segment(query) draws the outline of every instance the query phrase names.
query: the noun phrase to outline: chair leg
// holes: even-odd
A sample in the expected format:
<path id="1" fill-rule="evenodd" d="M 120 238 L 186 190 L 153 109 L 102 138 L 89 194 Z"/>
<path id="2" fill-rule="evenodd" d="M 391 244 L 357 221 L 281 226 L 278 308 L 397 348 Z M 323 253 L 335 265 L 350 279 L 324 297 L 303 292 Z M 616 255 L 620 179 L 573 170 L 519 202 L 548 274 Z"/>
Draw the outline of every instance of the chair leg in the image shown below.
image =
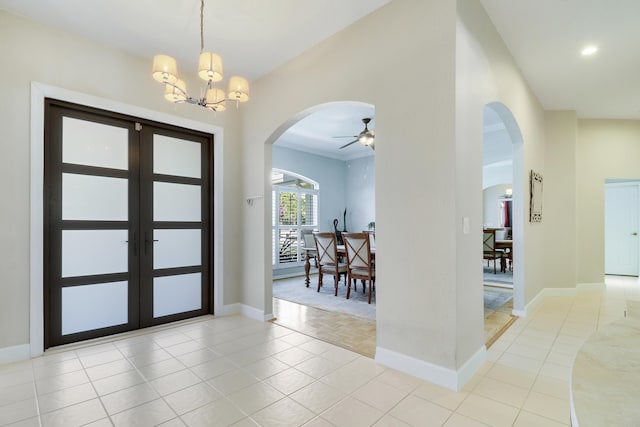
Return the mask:
<path id="1" fill-rule="evenodd" d="M 340 274 L 338 274 L 334 276 L 334 296 L 337 296 L 338 292 L 338 283 Z"/>
<path id="2" fill-rule="evenodd" d="M 368 303 L 371 304 L 372 290 L 372 282 L 373 281 L 369 280 L 369 290 Z"/>
<path id="3" fill-rule="evenodd" d="M 350 297 L 350 293 L 352 281 L 350 273 L 347 277 L 348 277 L 347 282 L 348 285 L 347 290 L 346 299 L 349 299 Z"/>
<path id="4" fill-rule="evenodd" d="M 318 283 L 317 292 L 319 292 L 322 285 L 323 275 L 322 271 L 320 269 L 318 276 Z"/>

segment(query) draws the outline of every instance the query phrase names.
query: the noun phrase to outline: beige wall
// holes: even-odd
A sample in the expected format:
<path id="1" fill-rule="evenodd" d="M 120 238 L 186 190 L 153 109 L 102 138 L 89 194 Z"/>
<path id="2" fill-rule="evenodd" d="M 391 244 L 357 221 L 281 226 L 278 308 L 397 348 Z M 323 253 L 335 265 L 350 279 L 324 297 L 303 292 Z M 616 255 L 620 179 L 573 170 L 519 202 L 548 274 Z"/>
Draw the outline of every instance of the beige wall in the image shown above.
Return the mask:
<path id="1" fill-rule="evenodd" d="M 630 120 L 583 120 L 578 121 L 577 129 L 576 168 L 576 236 L 577 258 L 577 283 L 604 283 L 604 189 L 605 179 L 640 179 L 640 121 Z"/>
<path id="2" fill-rule="evenodd" d="M 150 75 L 151 59 L 135 57 L 11 15 L 0 11 L 0 56 L 4 65 L 0 85 L 0 91 L 3 95 L 0 104 L 0 116 L 3 124 L 0 128 L 0 194 L 3 201 L 0 213 L 0 274 L 0 349 L 29 343 L 30 294 L 29 234 L 30 185 L 30 83 L 35 81 L 97 97 L 225 127 L 223 212 L 225 224 L 225 234 L 233 238 L 225 240 L 224 249 L 227 261 L 224 271 L 224 304 L 237 303 L 241 297 L 236 284 L 241 273 L 236 262 L 240 248 L 238 243 L 242 228 L 236 212 L 241 202 L 238 196 L 242 176 L 239 170 L 238 123 L 233 109 L 217 116 L 192 106 L 174 106 L 163 100 L 161 86 L 153 81 Z"/>
<path id="3" fill-rule="evenodd" d="M 274 139 L 272 134 L 323 102 L 354 100 L 372 103 L 376 109 L 376 227 L 378 243 L 377 278 L 378 351 L 390 351 L 424 367 L 433 366 L 457 372 L 483 348 L 481 248 L 482 208 L 482 180 L 481 157 L 483 107 L 489 102 L 502 101 L 513 113 L 522 133 L 520 177 L 516 185 L 523 198 L 530 167 L 543 172 L 544 152 L 544 113 L 477 0 L 467 0 L 457 5 L 462 18 L 456 27 L 456 9 L 449 1 L 393 2 L 258 81 L 253 87 L 254 101 L 246 110 L 243 161 L 245 194 L 270 191 L 266 172 L 270 170 L 270 146 L 264 144 Z M 264 262 L 269 259 L 270 206 L 262 206 L 262 211 L 245 206 L 244 223 L 250 231 L 244 242 L 244 302 L 268 314 L 271 310 L 270 269 Z M 542 226 L 524 223 L 524 207 L 519 208 L 522 249 L 532 266 L 526 273 L 527 299 L 533 298 L 542 285 Z M 462 233 L 463 218 L 470 219 L 471 233 Z M 407 252 L 407 242 L 421 242 Z M 521 305 L 526 301 L 524 288 L 519 295 Z M 396 206 L 403 206 L 403 215 L 399 219 Z M 255 235 L 262 236 L 257 246 Z M 406 183 L 421 183 L 407 187 Z"/>
<path id="4" fill-rule="evenodd" d="M 458 282 L 458 321 L 466 323 L 471 330 L 475 317 L 464 313 L 474 312 L 477 298 L 481 298 L 481 255 L 482 205 L 482 168 L 481 159 L 483 107 L 488 104 L 499 113 L 505 124 L 513 142 L 513 161 L 514 179 L 513 184 L 514 286 L 514 309 L 524 313 L 526 306 L 543 288 L 543 276 L 544 224 L 533 224 L 528 222 L 529 205 L 528 196 L 529 169 L 533 169 L 544 174 L 544 111 L 529 87 L 499 35 L 477 0 L 458 0 L 457 51 L 456 133 L 457 155 L 457 220 L 468 216 L 471 220 L 471 232 L 466 236 L 458 226 L 457 278 Z"/>
<path id="5" fill-rule="evenodd" d="M 544 272 L 545 276 L 544 287 L 549 288 L 573 288 L 576 284 L 576 162 L 577 117 L 574 111 L 548 111 L 545 115 L 545 173 L 543 177 L 543 197 L 542 214 L 545 230 Z"/>
<path id="6" fill-rule="evenodd" d="M 455 234 L 454 195 L 450 186 L 455 173 L 454 127 L 454 97 L 455 7 L 446 1 L 418 2 L 393 2 L 295 59 L 257 82 L 253 87 L 254 101 L 246 110 L 243 167 L 246 172 L 245 192 L 269 192 L 266 173 L 270 168 L 270 146 L 264 144 L 282 124 L 311 108 L 323 103 L 346 100 L 368 102 L 376 107 L 376 178 L 377 284 L 378 346 L 421 360 L 456 370 L 454 287 L 455 241 L 450 237 Z M 269 242 L 270 206 L 263 206 L 262 211 L 245 207 L 244 221 L 253 236 L 245 239 L 244 293 L 247 297 L 245 302 L 259 309 L 270 310 L 270 269 L 257 265 L 269 259 Z M 410 242 L 422 242 L 410 251 L 405 250 Z M 255 245 L 255 235 L 261 236 L 262 245 Z M 397 206 L 402 206 L 402 216 L 398 216 Z M 434 210 L 434 201 L 440 208 Z"/>

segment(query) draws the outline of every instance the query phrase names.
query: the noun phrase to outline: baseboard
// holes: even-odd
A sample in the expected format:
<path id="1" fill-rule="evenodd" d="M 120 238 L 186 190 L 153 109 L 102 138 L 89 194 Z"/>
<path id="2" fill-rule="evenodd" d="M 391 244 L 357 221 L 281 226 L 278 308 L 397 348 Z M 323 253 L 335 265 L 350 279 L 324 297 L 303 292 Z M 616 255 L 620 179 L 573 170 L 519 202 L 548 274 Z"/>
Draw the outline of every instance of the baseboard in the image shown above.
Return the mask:
<path id="1" fill-rule="evenodd" d="M 239 303 L 235 303 L 233 304 L 229 304 L 221 306 L 214 314 L 217 316 L 225 316 L 229 315 L 240 314 L 241 312 L 241 304 Z"/>
<path id="2" fill-rule="evenodd" d="M 464 385 L 475 373 L 482 365 L 486 359 L 486 348 L 483 346 L 463 365 L 459 371 L 452 370 L 387 349 L 378 346 L 376 349 L 375 361 L 380 364 L 455 391 L 459 391 Z"/>
<path id="3" fill-rule="evenodd" d="M 29 359 L 30 357 L 31 349 L 30 344 L 21 344 L 23 345 L 14 346 L 10 347 L 0 348 L 0 365 Z"/>
<path id="4" fill-rule="evenodd" d="M 456 390 L 457 391 L 461 390 L 464 386 L 476 373 L 483 365 L 486 361 L 487 357 L 487 349 L 485 345 L 483 345 L 466 361 L 458 371 L 457 375 L 458 379 L 458 386 Z"/>
<path id="5" fill-rule="evenodd" d="M 512 310 L 512 315 L 519 317 L 527 317 L 542 301 L 545 297 L 560 296 L 572 296 L 576 294 L 577 290 L 578 284 L 576 288 L 544 288 L 525 306 L 524 310 Z"/>
<path id="6" fill-rule="evenodd" d="M 600 282 L 602 283 L 581 283 L 577 284 L 577 288 L 579 289 L 586 290 L 602 290 L 606 289 L 606 286 L 604 282 Z"/>
<path id="7" fill-rule="evenodd" d="M 260 310 L 245 304 L 240 304 L 240 313 L 245 316 L 255 320 L 261 321 L 262 322 L 270 320 L 274 318 L 273 314 L 265 314 L 263 310 Z"/>
<path id="8" fill-rule="evenodd" d="M 543 289 L 542 293 L 543 293 L 545 297 L 550 296 L 571 296 L 575 295 L 577 291 L 576 287 L 572 288 L 547 288 Z"/>

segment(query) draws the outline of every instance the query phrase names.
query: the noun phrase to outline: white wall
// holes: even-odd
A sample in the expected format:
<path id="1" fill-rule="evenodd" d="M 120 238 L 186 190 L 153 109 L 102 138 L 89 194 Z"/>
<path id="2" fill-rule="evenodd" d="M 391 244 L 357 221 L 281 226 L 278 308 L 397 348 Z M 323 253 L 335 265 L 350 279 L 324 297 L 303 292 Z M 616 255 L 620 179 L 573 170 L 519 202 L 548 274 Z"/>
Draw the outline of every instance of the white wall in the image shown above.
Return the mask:
<path id="1" fill-rule="evenodd" d="M 0 54 L 5 65 L 0 82 L 0 91 L 3 95 L 0 105 L 0 115 L 3 119 L 0 129 L 0 195 L 4 201 L 0 213 L 0 223 L 5 225 L 0 231 L 0 349 L 29 344 L 30 298 L 29 229 L 30 195 L 30 83 L 35 81 L 97 97 L 221 126 L 225 128 L 224 161 L 222 208 L 226 235 L 234 237 L 225 241 L 220 249 L 226 258 L 222 280 L 224 304 L 239 302 L 242 296 L 236 284 L 242 275 L 238 262 L 242 230 L 238 210 L 242 202 L 239 196 L 242 178 L 239 164 L 239 146 L 238 141 L 239 123 L 234 108 L 216 117 L 202 109 L 189 106 L 174 106 L 164 100 L 161 86 L 150 77 L 151 59 L 135 57 L 73 36 L 63 31 L 52 29 L 0 11 Z"/>
<path id="2" fill-rule="evenodd" d="M 511 162 L 507 163 L 501 163 L 489 165 L 483 167 L 483 176 L 482 181 L 484 189 L 495 185 L 511 183 L 513 179 L 513 166 Z"/>
<path id="3" fill-rule="evenodd" d="M 368 224 L 375 221 L 375 156 L 368 156 L 345 162 L 346 171 L 345 182 L 345 204 L 347 207 L 347 230 L 353 232 L 360 232 L 368 229 Z"/>
<path id="4" fill-rule="evenodd" d="M 483 221 L 482 223 L 483 227 L 502 227 L 501 207 L 500 203 L 506 193 L 506 189 L 511 189 L 511 185 L 501 184 L 503 185 L 496 185 L 483 189 Z"/>

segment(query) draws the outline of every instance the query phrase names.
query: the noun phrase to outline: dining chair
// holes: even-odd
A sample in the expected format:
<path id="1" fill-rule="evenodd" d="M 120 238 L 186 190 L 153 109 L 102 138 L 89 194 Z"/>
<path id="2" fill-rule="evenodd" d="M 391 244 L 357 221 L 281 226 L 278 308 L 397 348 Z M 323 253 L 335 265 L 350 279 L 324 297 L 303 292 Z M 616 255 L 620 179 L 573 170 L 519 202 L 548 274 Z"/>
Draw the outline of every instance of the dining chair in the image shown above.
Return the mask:
<path id="1" fill-rule="evenodd" d="M 487 264 L 489 267 L 489 262 L 493 259 L 494 274 L 496 274 L 496 260 L 500 260 L 501 270 L 502 272 L 502 258 L 505 253 L 501 250 L 496 249 L 495 244 L 495 230 L 491 229 L 483 229 L 483 259 L 487 260 Z"/>
<path id="2" fill-rule="evenodd" d="M 305 253 L 306 256 L 308 256 L 309 260 L 314 259 L 314 265 L 317 269 L 318 266 L 317 261 L 317 253 L 315 244 L 315 240 L 313 234 L 313 230 L 302 230 L 301 233 L 302 234 Z"/>
<path id="3" fill-rule="evenodd" d="M 343 233 L 343 236 L 347 258 L 348 272 L 348 286 L 346 298 L 349 300 L 352 280 L 359 279 L 363 281 L 363 288 L 368 281 L 369 288 L 368 303 L 371 304 L 372 293 L 375 285 L 375 267 L 372 261 L 371 248 L 371 238 L 369 233 Z"/>
<path id="4" fill-rule="evenodd" d="M 337 297 L 339 277 L 342 273 L 347 281 L 347 264 L 340 262 L 337 251 L 336 234 L 332 232 L 313 232 L 316 249 L 316 256 L 318 267 L 318 286 L 317 290 L 319 293 L 322 283 L 324 274 L 330 274 L 334 276 L 334 283 L 335 291 L 334 295 Z"/>

